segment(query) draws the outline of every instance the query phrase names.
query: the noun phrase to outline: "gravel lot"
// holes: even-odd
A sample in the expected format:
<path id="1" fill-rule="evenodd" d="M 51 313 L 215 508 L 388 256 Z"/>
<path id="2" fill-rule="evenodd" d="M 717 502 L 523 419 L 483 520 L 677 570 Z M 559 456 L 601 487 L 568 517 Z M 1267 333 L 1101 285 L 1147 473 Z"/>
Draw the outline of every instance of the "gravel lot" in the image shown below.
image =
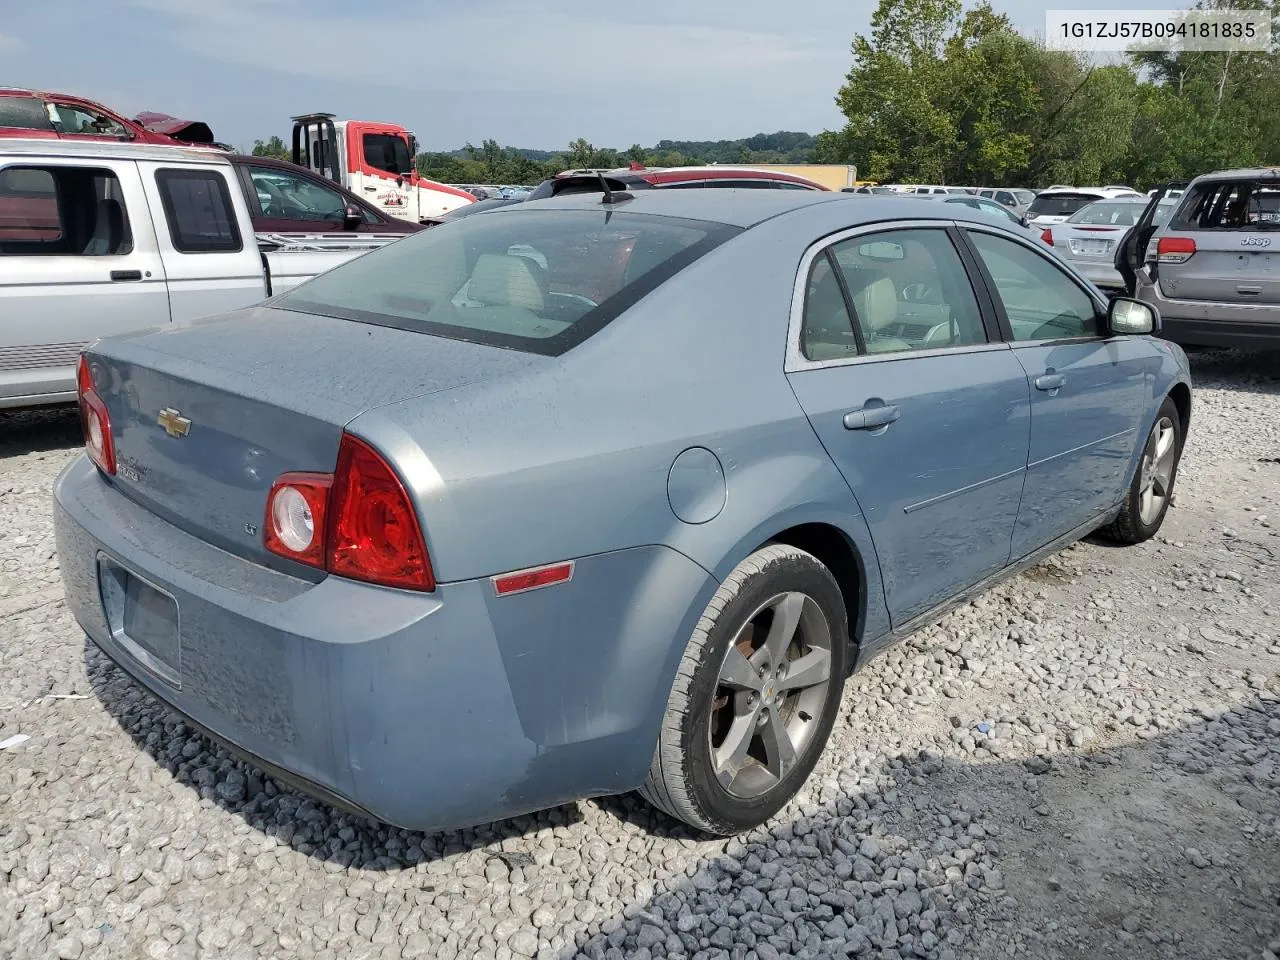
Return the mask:
<path id="1" fill-rule="evenodd" d="M 79 447 L 75 415 L 60 412 L 3 416 L 0 435 L 0 744 L 20 733 L 31 739 L 0 750 L 0 957 L 305 958 L 428 957 L 752 958 L 807 957 L 1276 959 L 1280 947 L 1280 355 L 1195 354 L 1198 395 L 1177 501 L 1160 539 L 1135 549 L 1079 544 L 922 632 L 851 680 L 832 741 L 805 793 L 768 827 L 731 841 L 706 842 L 629 797 L 593 801 L 437 837 L 377 827 L 287 791 L 211 748 L 88 646 L 62 604 L 50 522 L 50 482 Z"/>

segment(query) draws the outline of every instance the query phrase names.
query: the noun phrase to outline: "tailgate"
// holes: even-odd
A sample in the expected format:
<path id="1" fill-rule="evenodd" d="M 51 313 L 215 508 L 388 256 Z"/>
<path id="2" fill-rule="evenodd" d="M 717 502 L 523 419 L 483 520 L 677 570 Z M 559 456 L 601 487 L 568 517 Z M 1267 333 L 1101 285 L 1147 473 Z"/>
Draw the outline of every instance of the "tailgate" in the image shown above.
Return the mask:
<path id="1" fill-rule="evenodd" d="M 1280 304 L 1280 231 L 1272 230 L 1229 230 L 1199 231 L 1189 234 L 1195 241 L 1195 253 L 1182 263 L 1161 262 L 1157 271 L 1162 294 L 1172 299 L 1234 303 Z"/>

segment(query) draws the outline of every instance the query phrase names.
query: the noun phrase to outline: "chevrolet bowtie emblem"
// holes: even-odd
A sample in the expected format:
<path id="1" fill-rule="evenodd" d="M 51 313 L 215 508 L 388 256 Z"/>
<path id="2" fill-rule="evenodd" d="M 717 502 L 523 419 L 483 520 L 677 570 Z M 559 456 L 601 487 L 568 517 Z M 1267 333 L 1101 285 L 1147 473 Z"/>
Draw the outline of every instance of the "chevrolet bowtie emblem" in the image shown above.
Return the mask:
<path id="1" fill-rule="evenodd" d="M 181 415 L 180 411 L 174 408 L 166 408 L 161 410 L 157 418 L 158 425 L 162 427 L 169 436 L 178 438 L 187 436 L 191 427 L 191 420 Z"/>

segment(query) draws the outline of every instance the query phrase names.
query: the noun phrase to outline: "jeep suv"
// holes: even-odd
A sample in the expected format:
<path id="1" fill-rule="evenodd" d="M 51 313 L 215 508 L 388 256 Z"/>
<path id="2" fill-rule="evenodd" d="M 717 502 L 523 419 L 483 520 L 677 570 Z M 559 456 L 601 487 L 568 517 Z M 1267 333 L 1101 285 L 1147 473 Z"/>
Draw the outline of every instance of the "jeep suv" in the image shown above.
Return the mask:
<path id="1" fill-rule="evenodd" d="M 1280 349 L 1280 168 L 1214 172 L 1192 180 L 1165 225 L 1143 231 L 1142 220 L 1123 250 L 1135 275 L 1135 296 L 1160 310 L 1163 336 L 1184 345 Z"/>

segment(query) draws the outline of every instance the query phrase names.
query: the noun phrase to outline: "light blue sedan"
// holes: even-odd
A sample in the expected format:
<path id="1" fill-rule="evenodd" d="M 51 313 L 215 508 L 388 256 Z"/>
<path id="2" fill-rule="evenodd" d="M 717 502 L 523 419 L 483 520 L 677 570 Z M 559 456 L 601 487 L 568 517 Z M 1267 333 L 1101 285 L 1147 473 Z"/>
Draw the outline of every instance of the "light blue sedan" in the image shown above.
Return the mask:
<path id="1" fill-rule="evenodd" d="M 1044 245 L 963 206 L 796 191 L 704 190 L 577 195 L 520 204 L 445 224 L 373 252 L 258 307 L 198 325 L 99 341 L 84 354 L 79 380 L 88 451 L 57 480 L 56 538 L 70 608 L 93 642 L 148 690 L 255 765 L 335 804 L 408 829 L 458 828 L 589 796 L 639 789 L 656 806 L 706 831 L 725 835 L 765 822 L 800 788 L 829 738 L 846 676 L 892 642 L 991 584 L 1094 530 L 1127 544 L 1155 535 L 1168 509 L 1192 403 L 1186 359 L 1179 347 L 1148 335 L 1160 322 L 1149 306 L 1121 298 L 1109 304 Z"/>

